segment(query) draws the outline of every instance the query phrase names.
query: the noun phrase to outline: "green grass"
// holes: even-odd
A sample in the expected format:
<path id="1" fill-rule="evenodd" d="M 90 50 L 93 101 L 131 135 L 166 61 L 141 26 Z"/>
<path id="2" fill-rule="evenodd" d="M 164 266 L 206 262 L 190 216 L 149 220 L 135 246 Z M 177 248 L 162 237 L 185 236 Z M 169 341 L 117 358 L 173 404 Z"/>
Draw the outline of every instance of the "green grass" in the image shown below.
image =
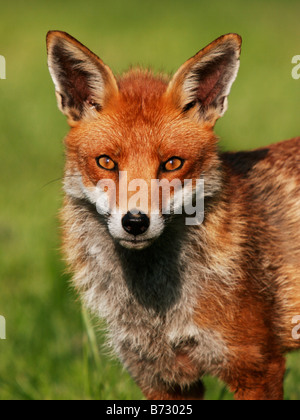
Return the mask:
<path id="1" fill-rule="evenodd" d="M 93 325 L 81 307 L 71 287 L 59 252 L 60 234 L 57 216 L 62 199 L 60 179 L 63 166 L 63 149 L 61 140 L 68 130 L 65 119 L 57 110 L 52 83 L 46 66 L 45 35 L 49 29 L 65 30 L 79 39 L 98 54 L 118 73 L 135 64 L 153 67 L 157 71 L 173 72 L 187 59 L 212 40 L 224 33 L 239 32 L 244 39 L 240 73 L 229 99 L 229 111 L 219 123 L 216 130 L 222 139 L 221 144 L 224 149 L 247 149 L 299 135 L 299 104 L 300 82 L 292 79 L 292 56 L 300 54 L 299 1 L 223 1 L 143 0 L 80 1 L 24 2 L 17 1 L 1 3 L 0 28 L 0 54 L 7 58 L 7 80 L 0 80 L 0 143 L 1 147 L 0 186 L 0 314 L 7 318 L 7 341 L 0 341 L 0 399 L 138 399 L 142 397 L 139 390 L 117 361 L 106 354 L 102 332 L 95 335 Z M 300 399 L 300 355 L 289 355 L 286 382 L 286 399 Z M 228 399 L 232 398 L 221 383 L 212 378 L 206 378 L 209 399 Z"/>

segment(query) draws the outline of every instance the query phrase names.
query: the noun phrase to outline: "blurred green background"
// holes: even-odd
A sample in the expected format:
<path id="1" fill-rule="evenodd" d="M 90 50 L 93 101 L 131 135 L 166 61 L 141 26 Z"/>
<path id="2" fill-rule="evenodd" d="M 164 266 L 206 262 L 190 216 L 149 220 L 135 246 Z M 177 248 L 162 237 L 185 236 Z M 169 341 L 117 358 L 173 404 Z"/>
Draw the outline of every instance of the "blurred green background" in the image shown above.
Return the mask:
<path id="1" fill-rule="evenodd" d="M 62 140 L 67 131 L 66 119 L 57 110 L 53 86 L 46 65 L 45 35 L 49 29 L 66 30 L 99 55 L 118 74 L 134 64 L 150 66 L 157 71 L 173 72 L 187 59 L 218 36 L 230 32 L 238 32 L 244 39 L 240 73 L 229 99 L 229 110 L 216 128 L 223 149 L 248 149 L 300 135 L 299 118 L 299 104 L 300 82 L 292 79 L 292 57 L 300 54 L 300 0 L 231 1 L 161 0 L 55 1 L 13 1 L 1 3 L 0 16 L 0 55 L 5 56 L 7 64 L 7 80 L 0 80 L 0 140 L 1 154 L 0 179 L 0 314 L 7 318 L 7 341 L 0 341 L 0 399 L 140 399 L 141 393 L 117 361 L 107 354 L 102 333 L 94 332 L 93 321 L 82 311 L 79 300 L 73 291 L 60 254 L 60 236 L 58 213 L 62 201 L 61 178 L 63 171 L 63 153 Z M 300 399 L 300 354 L 289 355 L 285 387 L 285 399 Z M 208 399 L 231 399 L 232 397 L 217 379 L 205 378 Z"/>

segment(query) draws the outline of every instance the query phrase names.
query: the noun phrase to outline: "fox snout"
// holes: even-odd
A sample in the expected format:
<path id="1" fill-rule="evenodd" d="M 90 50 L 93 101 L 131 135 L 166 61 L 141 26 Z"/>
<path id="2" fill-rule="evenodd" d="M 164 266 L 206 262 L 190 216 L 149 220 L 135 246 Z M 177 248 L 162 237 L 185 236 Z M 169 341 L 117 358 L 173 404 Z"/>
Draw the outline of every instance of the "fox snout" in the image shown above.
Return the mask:
<path id="1" fill-rule="evenodd" d="M 162 235 L 165 227 L 165 222 L 163 216 L 160 214 L 145 214 L 142 210 L 132 209 L 125 214 L 118 212 L 110 214 L 107 219 L 107 224 L 110 235 L 122 246 L 129 249 L 135 249 L 137 250 L 146 248 L 149 246 Z"/>
<path id="2" fill-rule="evenodd" d="M 122 226 L 125 231 L 131 235 L 135 237 L 140 235 L 146 232 L 148 229 L 150 225 L 150 220 L 148 216 L 144 213 L 138 210 L 134 209 L 135 210 L 128 211 L 126 215 L 122 218 Z"/>

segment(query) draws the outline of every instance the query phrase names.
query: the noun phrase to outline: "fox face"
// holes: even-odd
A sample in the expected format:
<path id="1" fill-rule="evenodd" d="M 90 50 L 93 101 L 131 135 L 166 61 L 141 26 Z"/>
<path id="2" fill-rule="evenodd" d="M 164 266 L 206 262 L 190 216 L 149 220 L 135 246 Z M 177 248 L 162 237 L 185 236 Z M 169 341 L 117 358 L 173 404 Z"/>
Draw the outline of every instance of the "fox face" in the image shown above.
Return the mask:
<path id="1" fill-rule="evenodd" d="M 218 176 L 219 163 L 216 144 L 217 140 L 213 130 L 216 122 L 226 111 L 229 92 L 238 72 L 241 43 L 241 38 L 235 34 L 224 35 L 183 64 L 170 80 L 164 75 L 155 76 L 152 72 L 139 69 L 132 70 L 117 78 L 102 60 L 65 32 L 48 32 L 47 41 L 49 70 L 55 85 L 58 106 L 67 117 L 71 129 L 65 140 L 66 152 L 66 164 L 64 184 L 66 194 L 74 199 L 88 201 L 104 219 L 113 239 L 126 248 L 141 249 L 148 247 L 161 236 L 173 217 L 184 214 L 196 214 L 196 223 L 202 220 L 203 210 L 197 207 L 197 195 L 201 179 L 205 181 L 201 195 L 202 199 L 215 194 L 219 187 Z"/>

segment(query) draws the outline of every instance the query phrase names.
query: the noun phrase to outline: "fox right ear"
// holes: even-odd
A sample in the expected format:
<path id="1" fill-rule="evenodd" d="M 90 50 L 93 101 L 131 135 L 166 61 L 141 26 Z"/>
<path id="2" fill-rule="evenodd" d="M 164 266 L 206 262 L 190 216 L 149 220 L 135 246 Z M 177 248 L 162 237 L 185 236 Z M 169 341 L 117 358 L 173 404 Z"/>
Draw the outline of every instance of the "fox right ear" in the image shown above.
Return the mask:
<path id="1" fill-rule="evenodd" d="M 72 125 L 82 119 L 91 117 L 101 110 L 112 97 L 118 93 L 118 88 L 116 80 L 110 68 L 103 63 L 100 59 L 87 48 L 71 36 L 64 32 L 56 31 L 49 31 L 47 37 L 48 67 L 55 86 L 58 105 L 60 109 L 68 118 L 69 124 Z"/>
<path id="2" fill-rule="evenodd" d="M 206 121 L 213 125 L 225 112 L 227 108 L 227 98 L 230 92 L 231 87 L 238 73 L 242 39 L 238 34 L 228 34 L 219 38 L 199 52 L 180 67 L 173 77 L 168 87 L 167 94 L 171 99 L 175 105 L 182 112 L 199 121 Z"/>

